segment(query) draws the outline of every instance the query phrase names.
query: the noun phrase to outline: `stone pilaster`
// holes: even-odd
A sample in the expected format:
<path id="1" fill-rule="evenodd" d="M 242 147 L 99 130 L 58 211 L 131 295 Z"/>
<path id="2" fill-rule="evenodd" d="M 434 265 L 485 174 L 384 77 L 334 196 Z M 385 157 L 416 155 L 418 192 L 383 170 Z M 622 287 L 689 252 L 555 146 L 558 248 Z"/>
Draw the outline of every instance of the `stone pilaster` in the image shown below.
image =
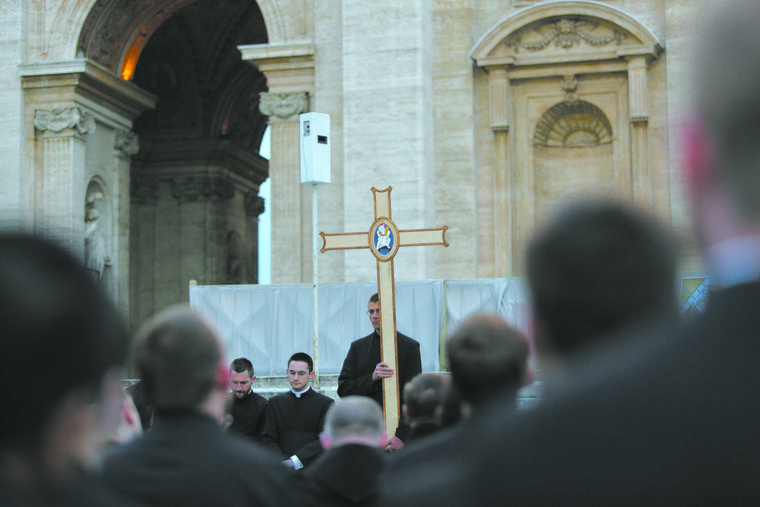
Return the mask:
<path id="1" fill-rule="evenodd" d="M 143 177 L 132 178 L 131 188 L 132 214 L 130 224 L 130 231 L 131 241 L 140 248 L 131 249 L 130 262 L 130 302 L 130 317 L 132 322 L 142 322 L 151 316 L 156 308 L 156 241 L 165 241 L 165 238 L 157 238 L 157 223 L 159 192 L 159 185 L 157 180 Z"/>
<path id="2" fill-rule="evenodd" d="M 303 200 L 303 192 L 300 180 L 299 115 L 308 110 L 307 94 L 303 92 L 294 93 L 269 93 L 262 96 L 260 111 L 270 117 L 270 134 L 271 144 L 270 173 L 272 203 L 271 207 L 272 229 L 271 256 L 273 260 L 271 268 L 272 283 L 300 283 L 306 281 L 304 269 L 306 251 L 304 241 L 310 236 L 304 236 L 303 229 L 310 222 L 303 220 L 303 213 L 311 208 Z"/>
<path id="3" fill-rule="evenodd" d="M 127 315 L 129 311 L 130 292 L 129 285 L 130 252 L 128 246 L 130 242 L 130 219 L 131 207 L 130 188 L 131 158 L 139 152 L 138 136 L 130 130 L 118 129 L 114 131 L 114 176 L 113 181 L 115 185 L 111 198 L 116 215 L 117 226 L 116 230 L 118 237 L 115 245 L 123 245 L 125 248 L 114 248 L 113 261 L 117 278 L 115 286 L 115 300 L 118 307 Z"/>
<path id="4" fill-rule="evenodd" d="M 269 92 L 260 95 L 260 112 L 269 117 L 271 150 L 269 165 L 269 174 L 271 186 L 271 235 L 272 254 L 271 283 L 302 283 L 308 281 L 311 275 L 311 259 L 310 250 L 303 247 L 310 244 L 311 216 L 310 196 L 301 188 L 300 178 L 299 115 L 310 110 L 314 89 L 314 45 L 308 41 L 278 44 L 239 46 L 243 59 L 255 65 L 266 75 Z"/>
<path id="5" fill-rule="evenodd" d="M 628 58 L 629 115 L 631 126 L 631 157 L 633 181 L 632 180 L 634 202 L 645 207 L 650 207 L 654 204 L 652 182 L 649 160 L 648 135 L 649 105 L 648 64 L 649 57 L 641 55 Z"/>
<path id="6" fill-rule="evenodd" d="M 248 278 L 247 283 L 258 283 L 259 279 L 258 274 L 258 247 L 259 217 L 265 210 L 266 204 L 264 199 L 259 195 L 257 191 L 249 191 L 244 198 L 244 206 L 246 227 L 245 234 L 246 239 L 245 250 L 248 261 Z"/>
<path id="7" fill-rule="evenodd" d="M 434 196 L 430 189 L 434 189 L 434 126 L 432 97 L 433 93 L 433 23 L 432 2 L 425 0 L 408 0 L 404 2 L 377 2 L 373 0 L 343 2 L 343 104 L 345 199 L 345 232 L 366 230 L 372 218 L 371 187 L 382 189 L 393 186 L 393 219 L 400 228 L 423 228 L 443 225 L 436 222 Z M 423 248 L 405 250 L 395 257 L 394 268 L 397 281 L 427 278 L 435 256 Z M 376 281 L 376 265 L 360 251 L 346 252 L 345 280 Z"/>
<path id="8" fill-rule="evenodd" d="M 510 124 L 509 117 L 509 81 L 506 67 L 490 67 L 488 71 L 489 115 L 489 124 L 493 133 L 493 166 L 490 178 L 479 185 L 478 192 L 479 198 L 485 195 L 490 205 L 486 207 L 491 211 L 480 223 L 486 234 L 480 235 L 479 241 L 482 248 L 478 265 L 478 276 L 495 277 L 509 276 L 512 268 L 511 233 L 511 200 L 509 196 L 511 171 L 509 161 Z"/>
<path id="9" fill-rule="evenodd" d="M 490 68 L 488 74 L 489 108 L 490 127 L 494 132 L 501 131 L 509 131 L 508 105 L 508 87 L 509 85 L 507 71 L 504 67 Z"/>
<path id="10" fill-rule="evenodd" d="M 86 159 L 86 136 L 95 130 L 95 120 L 91 114 L 78 107 L 35 110 L 34 125 L 36 132 L 39 166 L 42 170 L 36 187 L 37 201 L 42 205 L 37 209 L 38 217 L 37 224 L 41 232 L 63 242 L 75 254 L 83 256 L 83 245 Z"/>

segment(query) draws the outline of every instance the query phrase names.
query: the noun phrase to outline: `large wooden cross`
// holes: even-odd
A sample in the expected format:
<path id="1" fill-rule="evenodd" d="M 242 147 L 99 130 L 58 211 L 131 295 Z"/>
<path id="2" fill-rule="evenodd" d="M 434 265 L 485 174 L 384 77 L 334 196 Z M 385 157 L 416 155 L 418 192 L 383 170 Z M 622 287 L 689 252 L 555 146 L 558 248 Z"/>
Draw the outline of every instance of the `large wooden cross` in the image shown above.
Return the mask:
<path id="1" fill-rule="evenodd" d="M 368 231 L 352 233 L 327 234 L 320 231 L 323 241 L 323 245 L 320 251 L 347 249 L 369 248 L 377 259 L 377 274 L 380 311 L 381 361 L 386 363 L 396 372 L 392 377 L 383 379 L 383 407 L 388 435 L 394 436 L 400 413 L 395 308 L 393 259 L 399 247 L 404 246 L 437 245 L 449 246 L 445 238 L 446 226 L 434 229 L 399 230 L 391 218 L 390 186 L 384 190 L 371 189 L 374 196 L 375 219 Z"/>

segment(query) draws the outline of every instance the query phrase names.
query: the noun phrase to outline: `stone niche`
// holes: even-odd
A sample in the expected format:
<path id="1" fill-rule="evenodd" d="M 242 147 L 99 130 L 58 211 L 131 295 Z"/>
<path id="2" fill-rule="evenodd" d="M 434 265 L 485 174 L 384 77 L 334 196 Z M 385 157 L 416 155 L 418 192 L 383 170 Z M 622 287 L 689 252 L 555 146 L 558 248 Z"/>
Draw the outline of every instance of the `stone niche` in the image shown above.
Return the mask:
<path id="1" fill-rule="evenodd" d="M 611 196 L 649 206 L 657 206 L 648 152 L 648 124 L 650 112 L 650 69 L 662 50 L 657 38 L 640 23 L 616 8 L 595 2 L 576 1 L 544 3 L 518 12 L 502 21 L 485 34 L 472 50 L 471 57 L 484 72 L 478 75 L 487 81 L 488 124 L 491 130 L 495 178 L 478 191 L 488 193 L 503 209 L 493 215 L 493 223 L 482 225 L 494 232 L 495 250 L 507 251 L 506 266 L 496 266 L 519 274 L 525 244 L 535 228 L 559 202 L 592 194 Z"/>

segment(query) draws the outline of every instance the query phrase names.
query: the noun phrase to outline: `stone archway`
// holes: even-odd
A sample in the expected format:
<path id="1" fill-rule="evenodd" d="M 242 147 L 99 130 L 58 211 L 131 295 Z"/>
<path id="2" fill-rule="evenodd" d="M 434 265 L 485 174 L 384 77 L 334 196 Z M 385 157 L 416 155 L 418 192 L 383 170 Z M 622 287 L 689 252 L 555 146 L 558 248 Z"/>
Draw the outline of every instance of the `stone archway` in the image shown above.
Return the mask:
<path id="1" fill-rule="evenodd" d="M 537 222 L 560 200 L 588 193 L 613 195 L 648 206 L 668 206 L 666 198 L 658 199 L 648 152 L 648 125 L 650 110 L 649 74 L 662 49 L 656 37 L 643 25 L 619 9 L 593 1 L 544 2 L 517 12 L 491 28 L 472 49 L 471 57 L 484 72 L 475 75 L 487 81 L 488 123 L 493 133 L 493 179 L 479 183 L 478 193 L 491 194 L 495 212 L 478 225 L 490 233 L 494 243 L 479 246 L 479 256 L 487 267 L 484 276 L 500 276 L 505 272 L 520 274 L 523 266 L 522 253 Z"/>
<path id="2" fill-rule="evenodd" d="M 138 323 L 165 306 L 187 300 L 190 279 L 206 284 L 229 283 L 229 237 L 236 237 L 236 263 L 255 264 L 257 258 L 258 206 L 258 187 L 268 177 L 268 162 L 257 154 L 267 119 L 259 111 L 259 95 L 267 89 L 266 77 L 254 67 L 242 61 L 237 46 L 268 42 L 265 19 L 257 3 L 251 0 L 167 0 L 163 2 L 136 0 L 98 0 L 90 11 L 79 38 L 77 52 L 157 97 L 156 106 L 133 121 L 141 150 L 132 158 L 129 262 L 131 319 Z M 256 283 L 256 266 L 238 266 L 236 283 Z"/>

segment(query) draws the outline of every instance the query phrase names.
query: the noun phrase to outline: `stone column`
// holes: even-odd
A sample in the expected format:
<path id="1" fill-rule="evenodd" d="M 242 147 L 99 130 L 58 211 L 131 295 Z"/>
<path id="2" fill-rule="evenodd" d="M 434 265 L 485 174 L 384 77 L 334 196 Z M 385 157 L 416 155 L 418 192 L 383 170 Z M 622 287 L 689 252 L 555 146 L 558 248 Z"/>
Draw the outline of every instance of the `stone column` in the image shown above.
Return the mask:
<path id="1" fill-rule="evenodd" d="M 260 111 L 269 117 L 271 149 L 269 167 L 271 195 L 271 236 L 272 254 L 271 283 L 303 283 L 311 280 L 311 195 L 302 189 L 300 178 L 299 115 L 309 111 L 314 92 L 314 44 L 306 41 L 295 41 L 280 44 L 240 46 L 242 58 L 257 66 L 260 71 L 266 75 L 269 92 L 261 94 Z"/>
<path id="2" fill-rule="evenodd" d="M 513 253 L 510 246 L 512 239 L 512 201 L 510 197 L 512 174 L 509 145 L 510 141 L 509 130 L 509 83 L 507 69 L 503 67 L 488 68 L 489 112 L 489 123 L 494 136 L 493 169 L 490 177 L 479 184 L 478 201 L 483 204 L 479 207 L 481 216 L 484 212 L 488 215 L 479 217 L 479 221 L 483 226 L 478 228 L 478 277 L 503 277 L 512 275 Z"/>
<path id="3" fill-rule="evenodd" d="M 259 279 L 258 274 L 258 258 L 256 254 L 258 251 L 258 225 L 259 217 L 265 210 L 266 203 L 257 191 L 249 191 L 244 197 L 244 209 L 246 220 L 246 236 L 245 252 L 248 269 L 247 283 L 258 283 Z"/>
<path id="4" fill-rule="evenodd" d="M 116 218 L 115 231 L 116 239 L 112 254 L 116 277 L 115 281 L 113 298 L 119 308 L 127 315 L 129 311 L 129 272 L 130 262 L 129 258 L 130 230 L 131 188 L 130 184 L 131 158 L 139 152 L 138 136 L 130 130 L 116 130 L 114 140 L 114 186 L 111 197 Z"/>
<path id="5" fill-rule="evenodd" d="M 36 222 L 39 231 L 46 235 L 60 241 L 76 255 L 84 257 L 84 204 L 85 200 L 86 136 L 95 130 L 95 121 L 93 116 L 79 107 L 68 107 L 34 111 L 34 125 L 36 130 L 38 165 L 42 170 L 36 190 L 37 211 L 38 215 Z"/>
<path id="6" fill-rule="evenodd" d="M 633 199 L 636 204 L 649 208 L 654 205 L 651 173 L 649 164 L 648 141 L 649 100 L 648 77 L 648 56 L 635 56 L 628 59 L 629 116 L 631 124 L 631 150 Z"/>
<path id="7" fill-rule="evenodd" d="M 310 202 L 304 193 L 300 179 L 299 115 L 308 111 L 308 96 L 307 92 L 277 93 L 262 93 L 260 104 L 260 111 L 269 117 L 270 128 L 271 154 L 269 169 L 272 199 L 271 209 L 272 251 L 271 279 L 273 283 L 303 283 L 312 275 L 306 268 L 306 261 L 311 252 L 310 215 L 311 211 Z"/>
<path id="8" fill-rule="evenodd" d="M 427 0 L 407 0 L 403 2 L 378 2 L 374 0 L 343 2 L 343 94 L 345 232 L 368 230 L 373 211 L 371 187 L 382 189 L 392 185 L 392 218 L 401 229 L 410 229 L 440 226 L 435 216 L 434 171 L 433 62 L 433 20 L 432 3 Z M 432 275 L 435 258 L 426 248 L 403 251 L 393 260 L 396 280 L 426 279 Z M 353 281 L 375 281 L 377 268 L 372 258 L 359 250 L 346 252 L 345 279 Z"/>
<path id="9" fill-rule="evenodd" d="M 156 262 L 157 220 L 159 193 L 159 185 L 156 179 L 141 177 L 131 180 L 131 198 L 134 214 L 130 223 L 130 240 L 141 246 L 133 250 L 134 255 L 130 256 L 130 280 L 131 294 L 130 317 L 132 322 L 143 322 L 152 315 L 156 306 Z M 165 238 L 159 237 L 159 241 L 167 242 Z M 168 198 L 163 201 L 168 202 Z"/>

